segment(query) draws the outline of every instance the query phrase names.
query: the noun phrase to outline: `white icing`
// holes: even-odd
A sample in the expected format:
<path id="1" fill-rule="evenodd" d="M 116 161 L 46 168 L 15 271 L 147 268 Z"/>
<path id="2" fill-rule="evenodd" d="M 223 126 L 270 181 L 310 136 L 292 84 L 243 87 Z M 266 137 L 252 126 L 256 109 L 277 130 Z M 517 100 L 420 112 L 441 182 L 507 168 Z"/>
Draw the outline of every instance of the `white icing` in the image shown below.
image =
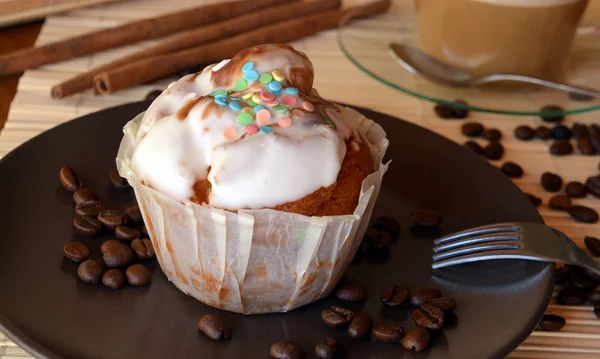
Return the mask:
<path id="1" fill-rule="evenodd" d="M 215 207 L 232 210 L 269 208 L 300 199 L 322 187 L 328 187 L 335 183 L 346 151 L 345 140 L 352 134 L 337 111 L 316 102 L 314 112 L 305 112 L 303 117 L 294 117 L 291 112 L 281 114 L 271 110 L 271 118 L 267 124 L 254 123 L 260 126 L 271 125 L 274 132 L 267 134 L 256 133 L 251 135 L 245 134 L 245 126 L 237 123 L 238 111 L 216 105 L 212 97 L 207 96 L 215 90 L 212 77 L 230 66 L 235 66 L 235 61 L 225 60 L 216 65 L 208 67 L 200 74 L 185 76 L 171 86 L 154 101 L 144 115 L 136 137 L 136 147 L 132 156 L 131 166 L 137 177 L 147 185 L 177 200 L 183 201 L 188 200 L 194 195 L 193 185 L 198 180 L 208 179 L 212 186 L 208 204 Z M 312 73 L 312 63 L 298 53 L 287 48 L 270 45 L 262 45 L 271 47 L 250 59 L 255 62 L 255 70 L 261 73 L 269 73 L 276 69 L 283 71 L 288 80 L 292 70 L 301 67 Z M 177 111 L 189 101 L 197 101 L 184 118 L 178 118 Z M 277 127 L 278 120 L 286 116 L 293 118 L 292 126 L 288 128 Z M 237 134 L 232 138 L 225 138 L 224 130 L 229 127 L 234 128 Z M 300 94 L 295 108 L 301 109 L 306 95 Z M 325 115 L 335 123 L 337 130 L 325 125 Z M 312 79 L 302 79 L 298 87 L 312 84 Z M 233 76 L 232 83 L 243 76 L 242 72 L 237 76 Z M 315 91 L 311 91 L 312 100 L 319 95 Z M 232 84 L 223 88 L 234 88 Z"/>

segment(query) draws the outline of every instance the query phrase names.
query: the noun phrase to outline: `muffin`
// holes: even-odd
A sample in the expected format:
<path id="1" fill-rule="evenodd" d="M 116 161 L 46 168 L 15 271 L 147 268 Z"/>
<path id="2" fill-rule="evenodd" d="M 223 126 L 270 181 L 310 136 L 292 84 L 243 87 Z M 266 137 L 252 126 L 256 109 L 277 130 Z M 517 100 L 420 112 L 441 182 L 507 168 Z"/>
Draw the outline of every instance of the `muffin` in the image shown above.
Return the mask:
<path id="1" fill-rule="evenodd" d="M 127 124 L 117 159 L 119 172 L 133 187 L 161 268 L 165 274 L 180 290 L 204 303 L 221 309 L 248 314 L 288 311 L 328 295 L 351 261 L 362 239 L 387 166 L 381 163 L 388 143 L 382 128 L 355 111 L 326 101 L 313 88 L 313 67 L 308 57 L 287 45 L 260 45 L 243 50 L 230 59 L 208 67 L 199 73 L 185 76 L 171 85 L 141 114 Z"/>

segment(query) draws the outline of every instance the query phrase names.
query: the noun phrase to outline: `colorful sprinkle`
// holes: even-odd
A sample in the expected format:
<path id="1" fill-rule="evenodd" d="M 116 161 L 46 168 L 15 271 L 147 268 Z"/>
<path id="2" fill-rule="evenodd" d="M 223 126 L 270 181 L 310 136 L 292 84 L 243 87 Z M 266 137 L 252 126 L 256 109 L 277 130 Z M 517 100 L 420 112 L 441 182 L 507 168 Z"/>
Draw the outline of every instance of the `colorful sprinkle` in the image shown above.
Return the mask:
<path id="1" fill-rule="evenodd" d="M 238 102 L 242 100 L 241 99 L 237 97 L 230 97 L 229 99 L 230 101 L 234 101 Z"/>
<path id="2" fill-rule="evenodd" d="M 242 105 L 239 102 L 233 101 L 229 103 L 229 107 L 233 110 L 235 111 L 239 111 L 242 109 Z"/>
<path id="3" fill-rule="evenodd" d="M 272 81 L 268 84 L 269 90 L 274 91 L 279 91 L 282 89 L 282 85 L 281 82 L 277 81 Z"/>
<path id="4" fill-rule="evenodd" d="M 273 76 L 271 74 L 265 73 L 263 74 L 261 74 L 259 78 L 259 82 L 263 84 L 267 84 L 271 82 L 273 80 Z"/>
<path id="5" fill-rule="evenodd" d="M 287 87 L 285 90 L 286 93 L 293 95 L 297 95 L 299 91 L 298 90 L 297 88 L 293 87 Z"/>
<path id="6" fill-rule="evenodd" d="M 284 113 L 288 111 L 288 108 L 286 106 L 282 105 L 278 105 L 274 107 L 273 110 L 279 113 Z"/>
<path id="7" fill-rule="evenodd" d="M 252 124 L 253 120 L 253 116 L 250 114 L 246 112 L 241 112 L 243 113 L 238 114 L 237 118 L 237 122 L 241 125 L 248 125 Z"/>
<path id="8" fill-rule="evenodd" d="M 230 139 L 234 138 L 236 135 L 236 129 L 233 127 L 225 127 L 223 131 L 223 135 L 225 138 Z"/>
<path id="9" fill-rule="evenodd" d="M 310 102 L 308 101 L 304 101 L 303 103 L 303 107 L 306 111 L 311 112 L 313 112 L 315 108 L 314 109 L 314 105 Z"/>
<path id="10" fill-rule="evenodd" d="M 215 97 L 214 102 L 217 104 L 221 106 L 226 106 L 228 105 L 227 101 L 223 98 L 216 98 Z"/>
<path id="11" fill-rule="evenodd" d="M 292 115 L 296 117 L 302 117 L 304 116 L 304 112 L 298 109 L 294 109 L 292 112 Z"/>
<path id="12" fill-rule="evenodd" d="M 270 102 L 265 103 L 270 107 L 274 107 L 280 104 L 279 103 L 278 101 L 272 101 Z"/>
<path id="13" fill-rule="evenodd" d="M 250 90 L 253 92 L 257 92 L 257 93 L 262 91 L 262 87 L 257 85 L 254 85 L 250 87 Z"/>
<path id="14" fill-rule="evenodd" d="M 247 86 L 247 81 L 244 79 L 238 79 L 235 83 L 235 85 L 234 86 L 237 91 L 243 91 Z"/>
<path id="15" fill-rule="evenodd" d="M 272 73 L 272 77 L 276 80 L 280 82 L 284 81 L 285 80 L 285 76 L 283 72 L 279 70 L 274 70 Z"/>
<path id="16" fill-rule="evenodd" d="M 228 96 L 231 97 L 233 99 L 239 100 L 239 96 L 240 97 L 242 96 L 242 92 L 236 92 L 232 93 Z"/>
<path id="17" fill-rule="evenodd" d="M 284 117 L 282 118 L 281 118 L 279 122 L 278 121 L 279 126 L 283 128 L 287 128 L 291 127 L 292 123 L 292 119 L 289 117 Z"/>
<path id="18" fill-rule="evenodd" d="M 265 124 L 270 120 L 271 116 L 270 111 L 266 109 L 262 109 L 258 111 L 256 115 L 257 121 L 261 124 Z"/>
<path id="19" fill-rule="evenodd" d="M 216 99 L 226 99 L 228 98 L 227 94 L 218 94 L 213 97 Z"/>
<path id="20" fill-rule="evenodd" d="M 258 94 L 254 94 L 252 97 L 252 101 L 258 104 L 258 103 L 262 103 L 263 102 L 260 95 Z"/>
<path id="21" fill-rule="evenodd" d="M 329 118 L 325 118 L 325 120 L 328 126 L 332 127 L 333 129 L 337 129 L 337 127 L 335 123 L 330 119 Z"/>
<path id="22" fill-rule="evenodd" d="M 252 108 L 250 107 L 244 107 L 242 111 L 246 113 L 248 113 L 252 115 L 254 112 Z"/>
<path id="23" fill-rule="evenodd" d="M 216 90 L 211 93 L 211 96 L 215 96 L 216 98 L 216 96 L 221 94 L 226 95 L 227 95 L 228 92 L 227 91 L 223 89 L 218 89 L 220 90 Z"/>
<path id="24" fill-rule="evenodd" d="M 273 132 L 273 129 L 269 126 L 264 126 L 260 128 L 260 132 L 263 134 L 267 134 Z"/>
<path id="25" fill-rule="evenodd" d="M 244 78 L 249 81 L 254 81 L 258 80 L 259 76 L 258 72 L 257 72 L 254 70 L 250 70 L 246 72 L 245 71 Z"/>
<path id="26" fill-rule="evenodd" d="M 249 92 L 245 94 L 241 97 L 245 100 L 249 100 L 248 99 L 252 98 L 253 95 L 255 95 L 251 92 Z"/>
<path id="27" fill-rule="evenodd" d="M 255 64 L 253 61 L 248 61 L 250 62 L 246 62 L 242 67 L 242 71 L 244 72 L 247 72 L 253 69 Z"/>
<path id="28" fill-rule="evenodd" d="M 245 127 L 245 132 L 248 134 L 253 134 L 257 132 L 258 132 L 259 128 L 256 124 L 251 124 Z"/>
<path id="29" fill-rule="evenodd" d="M 257 103 L 253 102 L 255 101 L 250 100 L 246 100 L 246 104 L 247 104 L 252 107 L 257 106 Z"/>
<path id="30" fill-rule="evenodd" d="M 295 104 L 297 100 L 295 96 L 287 95 L 286 95 L 281 98 L 281 99 L 283 103 L 289 105 L 293 105 Z"/>
<path id="31" fill-rule="evenodd" d="M 275 99 L 275 95 L 269 92 L 264 91 L 260 93 L 260 97 L 262 100 L 267 102 L 272 101 Z"/>
<path id="32" fill-rule="evenodd" d="M 253 113 L 258 113 L 260 110 L 268 108 L 266 106 L 262 105 L 258 105 L 256 106 L 255 106 L 253 111 L 255 112 Z"/>

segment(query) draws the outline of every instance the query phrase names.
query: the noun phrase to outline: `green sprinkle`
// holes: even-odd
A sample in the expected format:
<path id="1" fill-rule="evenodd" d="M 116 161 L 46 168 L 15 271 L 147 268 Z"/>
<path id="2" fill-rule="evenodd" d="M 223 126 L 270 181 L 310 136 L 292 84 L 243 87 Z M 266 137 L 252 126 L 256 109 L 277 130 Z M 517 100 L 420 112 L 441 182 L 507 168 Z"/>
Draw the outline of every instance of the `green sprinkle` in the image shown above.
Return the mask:
<path id="1" fill-rule="evenodd" d="M 238 79 L 235 84 L 235 89 L 238 91 L 243 91 L 247 86 L 247 82 L 245 79 L 241 78 L 242 79 Z"/>
<path id="2" fill-rule="evenodd" d="M 259 82 L 263 84 L 267 84 L 271 82 L 273 79 L 272 75 L 268 73 L 266 73 L 259 76 Z"/>
<path id="3" fill-rule="evenodd" d="M 246 126 L 252 124 L 254 120 L 252 115 L 248 113 L 244 112 L 241 112 L 237 117 L 237 121 L 240 125 L 244 125 Z"/>
<path id="4" fill-rule="evenodd" d="M 287 106 L 283 105 L 277 105 L 273 107 L 273 110 L 278 113 L 284 113 L 288 111 L 288 110 Z"/>
<path id="5" fill-rule="evenodd" d="M 325 120 L 328 126 L 332 127 L 333 129 L 337 129 L 337 127 L 334 122 L 330 119 L 329 118 L 325 118 Z"/>
<path id="6" fill-rule="evenodd" d="M 253 101 L 251 99 L 247 99 L 249 100 L 246 100 L 246 102 L 249 106 L 254 107 L 258 105 Z"/>
<path id="7" fill-rule="evenodd" d="M 223 89 L 218 89 L 220 90 L 216 90 L 211 93 L 210 96 L 214 96 L 213 97 L 221 94 L 226 95 L 229 93 L 227 91 Z"/>

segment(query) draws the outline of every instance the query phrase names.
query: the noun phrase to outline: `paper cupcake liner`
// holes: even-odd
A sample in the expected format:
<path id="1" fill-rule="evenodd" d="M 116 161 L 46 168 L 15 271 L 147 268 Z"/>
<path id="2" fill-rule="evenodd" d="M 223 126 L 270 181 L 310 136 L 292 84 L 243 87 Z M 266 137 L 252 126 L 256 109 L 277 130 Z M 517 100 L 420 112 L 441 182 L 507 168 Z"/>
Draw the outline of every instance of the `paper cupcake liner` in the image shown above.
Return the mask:
<path id="1" fill-rule="evenodd" d="M 350 108 L 342 108 L 340 115 L 370 146 L 376 170 L 363 181 L 358 205 L 352 215 L 313 217 L 272 210 L 241 210 L 235 213 L 190 202 L 176 201 L 142 184 L 129 166 L 135 143 L 135 135 L 142 118 L 142 113 L 126 125 L 116 161 L 120 175 L 128 179 L 133 188 L 161 268 L 170 281 L 183 292 L 210 306 L 234 312 L 248 314 L 285 312 L 327 296 L 342 276 L 357 251 L 367 227 L 388 164 L 383 164 L 382 160 L 389 143 L 382 127 Z"/>

